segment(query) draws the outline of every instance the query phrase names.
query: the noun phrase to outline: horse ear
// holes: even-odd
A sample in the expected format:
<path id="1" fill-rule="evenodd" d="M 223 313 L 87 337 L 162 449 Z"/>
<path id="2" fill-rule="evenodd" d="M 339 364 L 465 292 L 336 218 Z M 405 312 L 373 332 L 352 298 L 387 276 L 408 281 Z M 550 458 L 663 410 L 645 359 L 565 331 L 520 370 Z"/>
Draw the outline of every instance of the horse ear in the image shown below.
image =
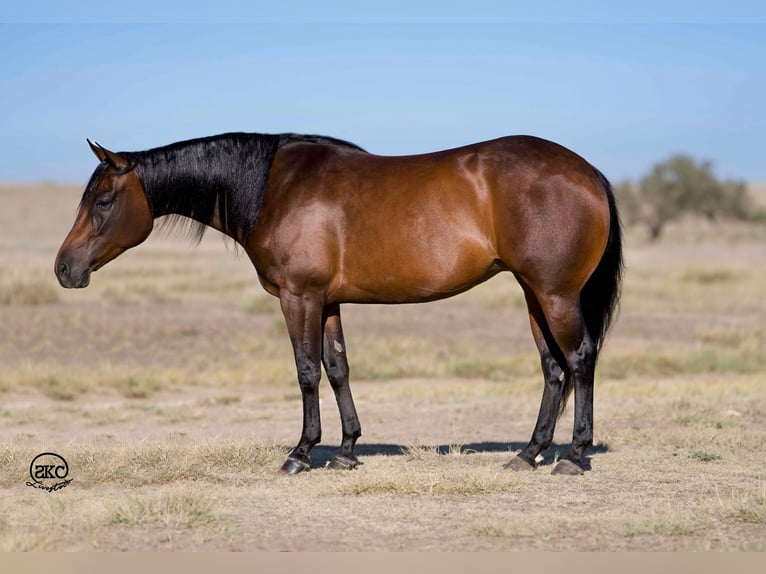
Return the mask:
<path id="1" fill-rule="evenodd" d="M 103 148 L 96 143 L 95 144 L 86 138 L 86 142 L 87 141 L 92 151 L 100 161 L 104 161 L 106 157 Z"/>
<path id="2" fill-rule="evenodd" d="M 105 148 L 97 143 L 92 143 L 88 138 L 88 142 L 93 152 L 100 161 L 106 161 L 109 165 L 118 170 L 122 170 L 127 169 L 130 165 L 130 161 L 121 155 Z"/>

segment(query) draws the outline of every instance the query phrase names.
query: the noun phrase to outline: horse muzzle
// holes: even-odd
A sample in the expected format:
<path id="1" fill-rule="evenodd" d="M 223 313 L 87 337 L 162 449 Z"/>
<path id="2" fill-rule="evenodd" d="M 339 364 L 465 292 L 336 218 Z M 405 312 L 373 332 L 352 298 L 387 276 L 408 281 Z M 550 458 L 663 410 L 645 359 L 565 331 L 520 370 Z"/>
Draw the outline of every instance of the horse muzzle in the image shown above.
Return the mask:
<path id="1" fill-rule="evenodd" d="M 55 272 L 61 286 L 67 288 L 83 288 L 89 286 L 91 270 L 88 266 L 82 267 L 75 265 L 71 262 L 62 258 L 56 261 Z"/>

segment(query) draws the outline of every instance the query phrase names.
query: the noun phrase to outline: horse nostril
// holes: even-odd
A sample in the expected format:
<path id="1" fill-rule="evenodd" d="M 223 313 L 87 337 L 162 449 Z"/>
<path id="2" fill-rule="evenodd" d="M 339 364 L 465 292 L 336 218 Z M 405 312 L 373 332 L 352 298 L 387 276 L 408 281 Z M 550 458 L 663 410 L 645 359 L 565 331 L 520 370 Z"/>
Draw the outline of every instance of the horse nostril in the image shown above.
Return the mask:
<path id="1" fill-rule="evenodd" d="M 69 274 L 69 269 L 68 265 L 64 262 L 60 262 L 57 269 L 58 275 L 61 278 L 68 278 Z"/>

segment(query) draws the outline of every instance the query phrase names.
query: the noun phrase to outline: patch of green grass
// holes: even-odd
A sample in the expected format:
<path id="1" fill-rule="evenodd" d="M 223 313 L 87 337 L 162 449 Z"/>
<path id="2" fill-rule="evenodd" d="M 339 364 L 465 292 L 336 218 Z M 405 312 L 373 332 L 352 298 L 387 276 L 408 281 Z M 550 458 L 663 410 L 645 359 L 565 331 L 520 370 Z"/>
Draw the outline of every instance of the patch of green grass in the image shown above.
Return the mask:
<path id="1" fill-rule="evenodd" d="M 700 450 L 693 450 L 689 452 L 689 458 L 702 462 L 710 462 L 723 459 L 720 455 L 715 454 Z"/>

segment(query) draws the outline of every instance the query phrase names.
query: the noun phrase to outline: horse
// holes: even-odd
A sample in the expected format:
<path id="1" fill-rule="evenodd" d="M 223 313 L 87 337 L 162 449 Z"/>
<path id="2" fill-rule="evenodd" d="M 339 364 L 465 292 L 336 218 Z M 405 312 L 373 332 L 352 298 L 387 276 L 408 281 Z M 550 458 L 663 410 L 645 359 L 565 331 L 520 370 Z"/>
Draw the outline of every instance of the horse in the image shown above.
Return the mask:
<path id="1" fill-rule="evenodd" d="M 247 254 L 265 291 L 278 298 L 293 349 L 302 402 L 303 424 L 299 441 L 280 469 L 289 475 L 310 470 L 310 451 L 321 439 L 318 387 L 323 366 L 333 390 L 341 418 L 342 442 L 328 467 L 341 470 L 352 469 L 361 464 L 353 450 L 362 431 L 349 384 L 349 369 L 339 307 L 344 303 L 406 304 L 433 301 L 461 293 L 504 271 L 513 274 L 523 290 L 532 334 L 540 355 L 544 383 L 539 413 L 529 444 L 503 466 L 516 472 L 537 468 L 536 457 L 552 443 L 555 426 L 574 390 L 574 421 L 571 447 L 552 469 L 553 474 L 578 475 L 585 471 L 583 456 L 593 441 L 593 387 L 597 358 L 618 306 L 623 266 L 621 225 L 612 187 L 604 175 L 579 155 L 556 143 L 531 136 L 509 136 L 438 152 L 405 156 L 377 156 L 352 143 L 330 137 L 293 134 L 229 133 L 179 142 L 145 151 L 115 152 L 86 140 L 99 162 L 85 188 L 72 228 L 55 258 L 55 274 L 63 288 L 86 288 L 92 273 L 150 236 L 156 218 L 190 223 L 200 238 L 208 226 L 235 240 Z"/>

